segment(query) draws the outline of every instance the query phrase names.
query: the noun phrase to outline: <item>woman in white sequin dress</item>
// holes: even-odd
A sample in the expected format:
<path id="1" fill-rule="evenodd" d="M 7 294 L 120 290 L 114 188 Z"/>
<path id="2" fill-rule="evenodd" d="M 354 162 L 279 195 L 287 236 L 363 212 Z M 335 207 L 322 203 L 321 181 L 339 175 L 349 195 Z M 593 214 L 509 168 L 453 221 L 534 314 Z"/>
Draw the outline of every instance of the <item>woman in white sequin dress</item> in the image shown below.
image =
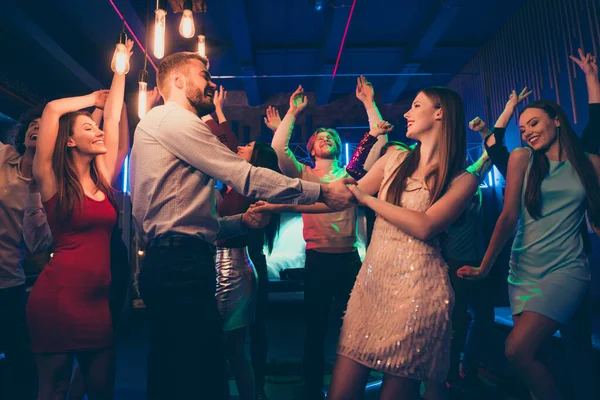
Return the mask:
<path id="1" fill-rule="evenodd" d="M 458 94 L 448 88 L 434 87 L 422 90 L 405 116 L 408 122 L 407 136 L 419 143 L 412 151 L 398 150 L 381 158 L 358 184 L 350 187 L 359 203 L 373 209 L 378 215 L 366 257 L 353 289 L 344 321 L 328 399 L 361 399 L 370 368 L 385 373 L 379 399 L 414 399 L 418 397 L 421 380 L 438 382 L 440 397 L 449 366 L 449 353 L 453 296 L 446 265 L 440 253 L 437 236 L 456 220 L 471 199 L 477 188 L 477 178 L 463 171 L 466 147 L 466 130 L 463 103 Z M 378 199 L 371 196 L 379 191 Z"/>

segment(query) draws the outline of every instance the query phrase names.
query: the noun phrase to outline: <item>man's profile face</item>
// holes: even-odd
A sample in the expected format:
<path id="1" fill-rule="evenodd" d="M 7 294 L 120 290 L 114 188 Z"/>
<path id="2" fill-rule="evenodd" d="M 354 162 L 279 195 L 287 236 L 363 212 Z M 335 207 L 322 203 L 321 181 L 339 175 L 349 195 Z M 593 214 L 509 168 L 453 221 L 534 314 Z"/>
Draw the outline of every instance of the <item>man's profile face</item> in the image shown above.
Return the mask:
<path id="1" fill-rule="evenodd" d="M 199 60 L 193 59 L 189 61 L 187 73 L 185 73 L 186 85 L 185 95 L 200 117 L 212 113 L 215 109 L 213 101 L 216 85 L 212 80 L 210 74 L 203 63 Z"/>

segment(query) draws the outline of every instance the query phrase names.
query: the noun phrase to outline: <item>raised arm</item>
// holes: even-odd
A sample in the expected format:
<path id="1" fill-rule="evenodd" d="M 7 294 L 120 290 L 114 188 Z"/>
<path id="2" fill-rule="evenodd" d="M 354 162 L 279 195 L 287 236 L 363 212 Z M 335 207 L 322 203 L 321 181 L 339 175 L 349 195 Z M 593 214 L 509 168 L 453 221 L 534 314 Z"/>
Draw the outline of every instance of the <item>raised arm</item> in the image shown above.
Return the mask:
<path id="1" fill-rule="evenodd" d="M 114 185 L 115 181 L 119 175 L 121 171 L 125 159 L 129 153 L 129 148 L 130 140 L 128 118 L 126 105 L 127 104 L 123 103 L 119 125 L 119 134 L 118 143 L 117 158 L 114 171 L 113 176 L 112 184 Z"/>
<path id="2" fill-rule="evenodd" d="M 461 278 L 474 279 L 483 278 L 488 274 L 507 241 L 511 236 L 518 221 L 521 202 L 521 192 L 525 175 L 529 161 L 530 151 L 525 148 L 518 148 L 511 153 L 508 166 L 508 173 L 506 179 L 506 186 L 504 206 L 501 214 L 497 221 L 489 246 L 479 268 L 469 266 L 465 266 L 459 269 L 457 273 Z"/>
<path id="3" fill-rule="evenodd" d="M 345 170 L 355 179 L 360 179 L 366 175 L 365 163 L 367 159 L 374 151 L 374 145 L 379 142 L 378 138 L 382 136 L 387 136 L 387 133 L 393 129 L 392 125 L 385 121 L 379 121 L 376 125 L 372 126 L 370 130 L 363 138 L 354 152 L 350 161 Z M 378 152 L 381 153 L 381 148 Z"/>
<path id="4" fill-rule="evenodd" d="M 56 193 L 56 185 L 52 163 L 52 158 L 58 133 L 59 123 L 60 118 L 65 114 L 94 106 L 105 102 L 109 92 L 108 90 L 101 90 L 85 96 L 72 97 L 55 100 L 48 103 L 44 109 L 41 119 L 38 137 L 36 144 L 36 153 L 33 164 L 33 174 L 39 186 L 43 201 L 46 201 Z"/>
<path id="5" fill-rule="evenodd" d="M 495 124 L 491 135 L 485 137 L 484 142 L 487 152 L 492 162 L 503 176 L 506 177 L 507 173 L 509 154 L 510 154 L 503 142 L 504 134 L 517 105 L 527 98 L 532 92 L 525 87 L 518 95 L 514 89 L 512 92 L 506 105 L 504 110 L 499 117 Z"/>
<path id="6" fill-rule="evenodd" d="M 220 89 L 215 90 L 214 101 L 218 122 L 218 124 L 209 114 L 201 119 L 209 126 L 209 127 L 214 135 L 233 152 L 237 153 L 238 142 L 237 138 L 233 132 L 223 112 L 223 103 L 227 95 L 227 93 L 221 85 Z"/>
<path id="7" fill-rule="evenodd" d="M 369 128 L 371 129 L 379 124 L 379 122 L 383 120 L 375 101 L 374 97 L 375 95 L 373 85 L 362 75 L 357 79 L 356 96 L 363 104 L 368 116 Z M 378 136 L 376 141 L 367 154 L 367 158 L 364 162 L 363 170 L 369 170 L 375 163 L 380 156 L 382 150 L 388 140 L 387 131 L 384 135 Z"/>
<path id="8" fill-rule="evenodd" d="M 479 184 L 481 184 L 492 167 L 493 165 L 485 149 L 479 159 L 475 161 L 472 165 L 467 168 L 467 171 L 477 177 Z"/>
<path id="9" fill-rule="evenodd" d="M 279 161 L 279 166 L 281 170 L 285 175 L 298 178 L 301 177 L 305 166 L 297 160 L 295 156 L 289 147 L 289 143 L 297 116 L 303 111 L 307 104 L 307 99 L 302 87 L 300 85 L 297 90 L 290 96 L 290 107 L 286 115 L 279 125 L 275 130 L 271 145 L 277 154 Z M 269 119 L 270 108 L 267 111 L 267 119 Z"/>
<path id="10" fill-rule="evenodd" d="M 471 174 L 464 174 L 456 180 L 443 196 L 424 212 L 411 210 L 389 203 L 384 200 L 370 196 L 358 186 L 351 186 L 351 190 L 360 204 L 367 206 L 377 213 L 377 215 L 385 219 L 407 234 L 422 240 L 429 240 L 446 230 L 460 215 L 471 200 L 478 186 L 477 179 Z"/>
<path id="11" fill-rule="evenodd" d="M 124 101 L 125 81 L 126 75 L 114 73 L 112 82 L 109 94 L 106 100 L 103 129 L 104 133 L 104 142 L 107 149 L 106 153 L 96 157 L 96 162 L 101 173 L 103 173 L 108 182 L 114 182 L 115 172 L 121 170 L 123 158 L 118 166 L 119 156 L 119 123 L 121 119 Z M 128 57 L 130 57 L 133 46 L 133 41 L 128 39 L 126 43 Z"/>
<path id="12" fill-rule="evenodd" d="M 92 115 L 91 113 L 92 119 L 96 124 L 99 128 L 101 125 L 101 124 L 103 116 L 103 109 L 104 105 L 102 105 L 102 108 L 96 107 L 92 113 Z"/>
<path id="13" fill-rule="evenodd" d="M 573 56 L 569 56 L 581 69 L 585 75 L 589 104 L 589 121 L 582 133 L 581 140 L 584 148 L 588 153 L 598 154 L 600 146 L 600 82 L 598 74 L 598 68 L 596 56 L 589 54 L 585 55 L 583 50 L 579 48 L 579 59 Z"/>

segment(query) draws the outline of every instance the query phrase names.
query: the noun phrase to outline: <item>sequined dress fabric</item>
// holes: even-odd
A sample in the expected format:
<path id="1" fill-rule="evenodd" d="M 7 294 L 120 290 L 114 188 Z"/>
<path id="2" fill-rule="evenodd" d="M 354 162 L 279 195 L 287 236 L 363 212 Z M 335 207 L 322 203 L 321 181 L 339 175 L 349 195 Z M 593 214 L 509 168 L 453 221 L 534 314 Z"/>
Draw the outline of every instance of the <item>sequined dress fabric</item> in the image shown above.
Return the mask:
<path id="1" fill-rule="evenodd" d="M 454 300 L 446 264 L 442 257 L 437 239 L 422 241 L 404 233 L 384 219 L 377 217 L 371 242 L 351 295 L 344 320 L 338 347 L 338 353 L 370 368 L 392 375 L 420 380 L 444 381 L 449 370 L 451 330 L 451 316 Z M 402 207 L 417 211 L 425 211 L 429 205 L 429 190 L 424 180 L 409 178 L 402 199 Z M 387 180 L 408 153 L 402 151 L 392 153 L 385 167 L 384 177 L 379 197 L 384 200 L 387 193 Z"/>

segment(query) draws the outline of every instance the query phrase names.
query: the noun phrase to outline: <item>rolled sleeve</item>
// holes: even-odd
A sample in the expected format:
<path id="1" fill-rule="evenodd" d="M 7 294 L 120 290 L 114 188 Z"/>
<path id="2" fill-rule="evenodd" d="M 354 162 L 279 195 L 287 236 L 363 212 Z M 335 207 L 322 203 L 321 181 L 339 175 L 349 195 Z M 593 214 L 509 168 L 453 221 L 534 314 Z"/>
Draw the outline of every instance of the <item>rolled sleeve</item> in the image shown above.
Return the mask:
<path id="1" fill-rule="evenodd" d="M 238 214 L 231 216 L 223 217 L 219 218 L 220 228 L 221 228 L 217 236 L 218 240 L 226 239 L 232 237 L 240 235 L 247 233 L 248 230 L 242 222 L 242 218 L 243 214 Z"/>

